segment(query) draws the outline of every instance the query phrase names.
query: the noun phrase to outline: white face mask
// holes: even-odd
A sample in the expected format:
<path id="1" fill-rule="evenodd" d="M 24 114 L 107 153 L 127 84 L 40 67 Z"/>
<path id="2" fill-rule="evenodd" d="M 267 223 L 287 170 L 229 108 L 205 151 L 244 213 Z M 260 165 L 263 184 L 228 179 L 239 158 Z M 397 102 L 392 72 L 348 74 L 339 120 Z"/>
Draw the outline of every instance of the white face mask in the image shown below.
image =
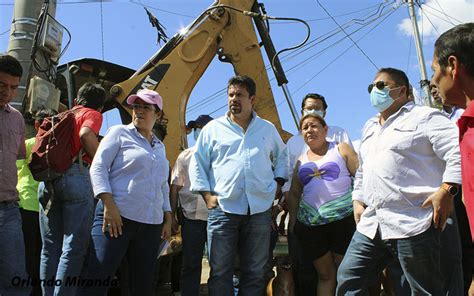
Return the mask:
<path id="1" fill-rule="evenodd" d="M 195 128 L 193 132 L 193 136 L 195 141 L 197 141 L 199 135 L 201 131 L 201 128 Z"/>
<path id="2" fill-rule="evenodd" d="M 312 110 L 303 110 L 303 115 L 305 116 L 309 114 L 320 116 L 322 118 L 324 118 L 324 111 L 320 110 L 310 109 Z"/>

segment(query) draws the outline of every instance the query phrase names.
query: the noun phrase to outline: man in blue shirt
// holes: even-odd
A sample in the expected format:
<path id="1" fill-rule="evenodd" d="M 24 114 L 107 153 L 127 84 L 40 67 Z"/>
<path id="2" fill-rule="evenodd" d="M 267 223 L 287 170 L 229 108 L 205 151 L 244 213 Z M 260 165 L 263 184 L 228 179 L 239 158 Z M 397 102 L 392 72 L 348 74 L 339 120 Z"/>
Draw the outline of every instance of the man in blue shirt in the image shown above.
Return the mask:
<path id="1" fill-rule="evenodd" d="M 226 115 L 214 120 L 205 126 L 198 137 L 189 170 L 192 191 L 199 191 L 203 197 L 209 210 L 208 223 L 208 237 L 209 259 L 211 271 L 208 283 L 209 295 L 233 295 L 232 275 L 233 271 L 233 260 L 237 254 L 240 258 L 240 268 L 241 274 L 239 292 L 243 295 L 262 295 L 265 289 L 264 267 L 268 257 L 271 226 L 271 207 L 276 192 L 280 190 L 288 175 L 289 163 L 287 149 L 273 124 L 257 116 L 253 109 L 255 98 L 255 83 L 249 76 L 234 76 L 228 82 L 228 111 Z"/>

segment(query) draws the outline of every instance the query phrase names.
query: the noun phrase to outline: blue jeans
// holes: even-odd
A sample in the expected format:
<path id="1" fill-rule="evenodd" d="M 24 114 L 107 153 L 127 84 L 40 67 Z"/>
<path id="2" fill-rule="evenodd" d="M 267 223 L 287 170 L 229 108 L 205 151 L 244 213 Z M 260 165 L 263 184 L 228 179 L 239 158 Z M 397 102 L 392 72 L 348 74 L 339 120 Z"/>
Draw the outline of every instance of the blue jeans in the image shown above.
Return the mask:
<path id="1" fill-rule="evenodd" d="M 404 239 L 400 239 L 382 240 L 378 233 L 374 239 L 370 239 L 357 231 L 355 232 L 345 256 L 338 270 L 337 279 L 338 285 L 336 295 L 368 295 L 368 287 L 375 283 L 380 272 L 393 260 L 398 259 L 402 268 L 404 274 L 410 286 L 413 295 L 443 295 L 439 259 L 440 261 L 440 231 L 431 226 L 428 230 L 418 235 Z"/>
<path id="2" fill-rule="evenodd" d="M 91 233 L 92 238 L 90 252 L 88 255 L 88 260 L 82 278 L 93 281 L 92 285 L 83 285 L 80 287 L 77 295 L 89 296 L 98 295 L 102 296 L 106 294 L 108 287 L 118 285 L 117 281 L 112 278 L 119 267 L 123 258 L 127 255 L 129 268 L 130 282 L 130 295 L 153 295 L 153 279 L 161 238 L 161 234 L 162 224 L 146 224 L 130 220 L 122 217 L 122 234 L 117 238 L 111 237 L 108 232 L 102 233 L 104 207 L 102 202 L 98 201 Z"/>
<path id="3" fill-rule="evenodd" d="M 18 204 L 17 202 L 7 202 L 5 203 L 0 203 L 0 295 L 29 295 L 30 285 L 26 284 L 21 284 L 22 280 L 27 280 L 28 276 L 26 272 L 25 261 L 25 250 L 22 229 L 22 224 Z"/>
<path id="4" fill-rule="evenodd" d="M 239 295 L 244 296 L 262 295 L 265 290 L 265 265 L 268 259 L 271 227 L 271 210 L 252 215 L 239 215 L 223 212 L 219 206 L 209 210 L 208 225 L 208 237 L 209 259 L 211 270 L 208 282 L 209 296 L 228 296 L 233 295 L 233 281 L 234 259 L 238 253 L 240 260 L 240 274 Z"/>
<path id="5" fill-rule="evenodd" d="M 202 267 L 202 259 L 205 245 L 207 238 L 207 221 L 187 219 L 185 216 L 181 230 L 182 240 L 182 261 L 181 278 L 180 282 L 181 286 L 181 295 L 185 296 L 192 295 L 199 296 L 199 292 Z"/>
<path id="6" fill-rule="evenodd" d="M 443 295 L 455 296 L 460 295 L 464 295 L 464 283 L 463 278 L 462 255 L 461 243 L 456 214 L 454 211 L 453 214 L 448 218 L 445 230 L 441 232 L 440 241 L 440 266 L 443 282 Z M 398 262 L 395 262 L 389 266 L 393 282 L 396 295 L 409 295 L 411 290 L 408 282 Z"/>
<path id="7" fill-rule="evenodd" d="M 40 188 L 40 228 L 43 245 L 41 255 L 40 278 L 46 280 L 56 279 L 55 284 L 47 284 L 42 287 L 43 295 L 47 296 L 54 295 L 75 295 L 77 285 L 65 283 L 80 276 L 89 242 L 94 202 L 93 193 L 88 170 L 85 166 L 80 169 L 78 164 L 73 164 L 71 168 L 62 176 L 52 182 L 52 192 L 42 186 Z M 51 197 L 51 206 L 47 214 L 43 207 L 41 198 Z"/>

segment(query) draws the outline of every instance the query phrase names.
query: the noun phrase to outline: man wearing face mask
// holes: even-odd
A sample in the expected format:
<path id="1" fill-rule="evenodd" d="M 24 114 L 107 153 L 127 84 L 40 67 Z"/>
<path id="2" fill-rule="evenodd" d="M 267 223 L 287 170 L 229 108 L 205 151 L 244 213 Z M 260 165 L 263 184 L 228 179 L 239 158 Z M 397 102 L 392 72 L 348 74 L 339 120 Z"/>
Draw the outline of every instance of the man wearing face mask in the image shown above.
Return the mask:
<path id="1" fill-rule="evenodd" d="M 300 260 L 300 255 L 298 241 L 291 232 L 289 235 L 289 246 L 291 254 L 297 293 L 299 295 L 314 295 L 316 291 L 316 284 L 317 280 L 315 271 L 312 262 L 304 262 L 304 260 Z M 289 139 L 287 144 L 290 162 L 290 172 L 289 179 L 282 188 L 286 200 L 290 188 L 293 169 L 299 156 L 310 148 L 305 143 L 300 131 Z M 324 118 L 328 107 L 325 97 L 316 93 L 308 93 L 303 99 L 301 109 L 302 116 L 309 114 L 314 114 Z M 346 131 L 338 126 L 328 126 L 328 130 L 326 138 L 330 142 L 334 142 L 339 143 L 343 142 L 348 143 L 352 148 L 352 143 Z"/>
<path id="2" fill-rule="evenodd" d="M 170 199 L 172 211 L 172 228 L 174 233 L 177 232 L 178 224 L 176 213 L 177 209 L 178 199 L 181 206 L 183 215 L 181 223 L 182 246 L 183 258 L 180 281 L 181 291 L 181 295 L 185 296 L 194 295 L 198 296 L 201 278 L 202 262 L 202 257 L 207 236 L 207 224 L 208 210 L 206 204 L 203 199 L 199 194 L 193 194 L 190 190 L 190 183 L 188 171 L 190 160 L 195 151 L 193 146 L 181 152 L 176 161 L 172 171 L 170 193 Z M 197 119 L 189 122 L 186 129 L 193 131 L 194 140 L 197 141 L 200 132 L 205 125 L 214 119 L 208 115 L 199 115 Z"/>
<path id="3" fill-rule="evenodd" d="M 339 269 L 337 295 L 366 294 L 369 285 L 374 282 L 378 274 L 393 260 L 398 260 L 411 289 L 412 295 L 443 295 L 440 268 L 440 234 L 453 208 L 453 199 L 461 182 L 460 169 L 460 156 L 455 125 L 438 110 L 423 106 L 416 106 L 409 98 L 409 84 L 407 76 L 403 71 L 392 68 L 382 68 L 377 73 L 373 83 L 369 84 L 370 101 L 379 114 L 369 120 L 363 130 L 359 152 L 359 168 L 356 174 L 352 198 L 357 229 Z"/>
<path id="4" fill-rule="evenodd" d="M 328 107 L 326 102 L 325 97 L 316 93 L 308 93 L 303 99 L 302 103 L 301 112 L 302 116 L 309 114 L 314 114 L 319 116 L 325 119 L 326 111 Z M 290 166 L 292 170 L 297 158 L 308 148 L 303 139 L 301 132 L 297 132 L 299 133 L 295 135 L 288 140 L 287 145 L 289 152 L 290 162 Z M 352 143 L 346 131 L 338 126 L 328 126 L 327 141 L 339 143 L 343 142 L 348 143 L 352 148 Z M 290 182 L 288 181 L 286 186 L 288 191 Z"/>

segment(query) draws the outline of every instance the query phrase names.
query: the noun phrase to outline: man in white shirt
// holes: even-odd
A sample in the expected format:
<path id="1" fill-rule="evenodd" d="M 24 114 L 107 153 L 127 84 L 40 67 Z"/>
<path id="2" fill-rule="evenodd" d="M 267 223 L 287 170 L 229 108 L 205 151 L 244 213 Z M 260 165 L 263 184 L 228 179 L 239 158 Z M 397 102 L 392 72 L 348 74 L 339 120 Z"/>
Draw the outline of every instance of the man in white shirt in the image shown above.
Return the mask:
<path id="1" fill-rule="evenodd" d="M 180 279 L 181 295 L 185 296 L 194 295 L 199 296 L 202 266 L 202 259 L 205 243 L 207 239 L 207 227 L 208 209 L 201 195 L 190 192 L 190 183 L 188 170 L 190 161 L 194 151 L 194 146 L 180 153 L 173 168 L 172 172 L 170 192 L 170 200 L 172 209 L 173 225 L 173 232 L 177 229 L 176 213 L 178 201 L 182 209 L 182 221 L 179 221 L 182 226 L 181 230 L 183 259 Z M 194 138 L 196 141 L 201 129 L 209 122 L 214 119 L 208 115 L 200 115 L 197 119 L 188 123 L 187 128 L 193 131 Z"/>
<path id="2" fill-rule="evenodd" d="M 317 280 L 315 271 L 312 262 L 304 262 L 304 260 L 300 260 L 300 254 L 298 241 L 291 232 L 289 235 L 289 245 L 296 285 L 297 294 L 302 296 L 309 295 L 314 295 L 316 291 L 316 284 Z M 296 161 L 301 154 L 306 152 L 308 148 L 303 139 L 301 132 L 299 132 L 290 138 L 287 143 L 290 162 L 290 172 L 289 179 L 282 188 L 285 198 L 287 197 L 290 187 L 292 174 Z M 324 118 L 326 114 L 328 106 L 324 96 L 316 93 L 309 93 L 302 100 L 301 112 L 302 116 L 311 113 L 318 115 Z M 339 143 L 344 142 L 352 146 L 352 143 L 346 131 L 338 126 L 328 126 L 327 140 L 331 142 L 335 142 Z"/>
<path id="3" fill-rule="evenodd" d="M 443 295 L 440 268 L 440 234 L 453 208 L 453 199 L 461 182 L 460 167 L 460 156 L 455 125 L 444 115 L 436 109 L 416 105 L 408 98 L 409 81 L 404 71 L 391 68 L 382 68 L 377 74 L 369 89 L 371 103 L 380 113 L 368 121 L 363 130 L 359 155 L 360 165 L 355 178 L 355 187 L 353 193 L 354 216 L 357 224 L 357 229 L 338 272 L 338 282 L 337 295 L 353 295 L 366 294 L 369 285 L 375 282 L 377 275 L 393 260 L 399 261 L 411 289 L 412 295 Z"/>
<path id="4" fill-rule="evenodd" d="M 308 93 L 303 99 L 301 109 L 302 116 L 311 113 L 321 116 L 323 118 L 325 118 L 328 106 L 324 96 L 320 95 L 316 93 Z M 288 151 L 289 149 L 290 165 L 291 169 L 293 169 L 297 158 L 308 149 L 307 145 L 306 145 L 302 136 L 301 132 L 299 132 L 290 138 L 287 143 Z M 328 141 L 333 142 L 339 143 L 343 142 L 347 143 L 352 147 L 352 143 L 347 133 L 343 128 L 336 126 L 328 126 L 328 131 L 326 137 Z M 288 189 L 291 181 L 286 182 Z"/>

